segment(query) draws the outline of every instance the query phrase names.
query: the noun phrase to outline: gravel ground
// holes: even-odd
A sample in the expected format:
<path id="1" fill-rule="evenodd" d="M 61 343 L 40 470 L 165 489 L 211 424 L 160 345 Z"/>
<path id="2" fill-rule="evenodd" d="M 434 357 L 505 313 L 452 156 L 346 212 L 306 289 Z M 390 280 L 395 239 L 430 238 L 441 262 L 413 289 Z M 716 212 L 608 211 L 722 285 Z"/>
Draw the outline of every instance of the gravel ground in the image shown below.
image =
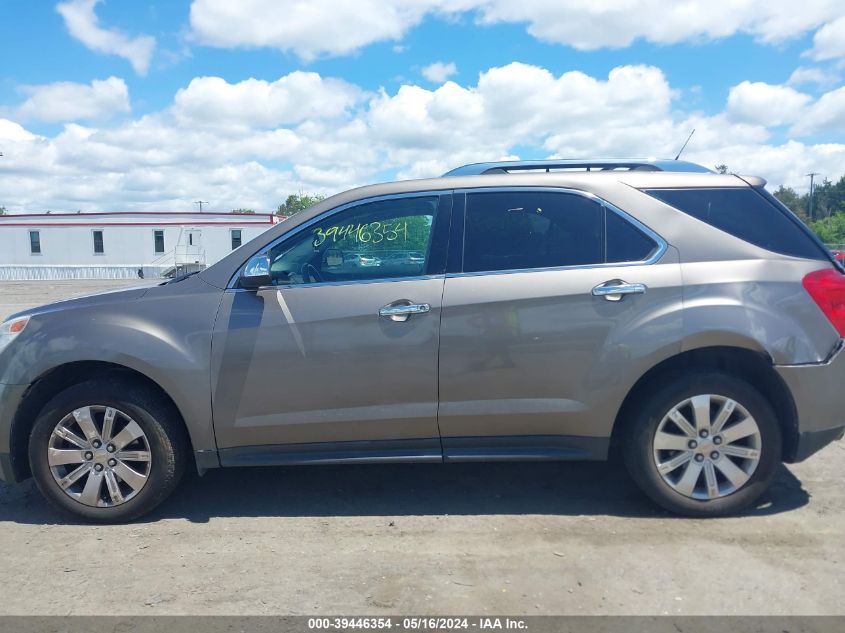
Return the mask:
<path id="1" fill-rule="evenodd" d="M 189 478 L 158 511 L 136 524 L 90 527 L 66 521 L 48 508 L 31 483 L 0 486 L 0 577 L 4 577 L 0 614 L 256 614 L 747 614 L 845 614 L 843 595 L 845 552 L 845 445 L 839 441 L 803 464 L 783 468 L 770 494 L 746 517 L 712 520 L 685 520 L 667 516 L 644 501 L 618 465 L 584 463 L 411 465 L 232 469 Z M 36 304 L 125 282 L 0 282 L 0 315 Z"/>

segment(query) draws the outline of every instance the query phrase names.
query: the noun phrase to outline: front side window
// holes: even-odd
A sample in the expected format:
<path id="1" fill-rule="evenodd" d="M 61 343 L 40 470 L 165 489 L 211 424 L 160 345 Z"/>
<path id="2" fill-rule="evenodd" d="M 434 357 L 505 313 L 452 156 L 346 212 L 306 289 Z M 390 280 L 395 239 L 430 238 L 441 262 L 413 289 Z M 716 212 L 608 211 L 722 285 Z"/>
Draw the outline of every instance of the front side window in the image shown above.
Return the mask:
<path id="1" fill-rule="evenodd" d="M 419 196 L 366 203 L 339 212 L 301 231 L 292 237 L 272 247 L 268 253 L 271 261 L 271 276 L 275 285 L 283 285 L 423 276 L 429 257 L 433 226 L 438 204 L 438 196 Z"/>
<path id="2" fill-rule="evenodd" d="M 31 254 L 41 254 L 40 231 L 29 231 L 30 244 L 30 248 Z"/>
<path id="3" fill-rule="evenodd" d="M 234 250 L 238 248 L 242 245 L 242 229 L 231 229 L 231 249 Z"/>
<path id="4" fill-rule="evenodd" d="M 468 272 L 484 272 L 576 266 L 645 261 L 657 251 L 658 244 L 628 220 L 593 199 L 578 194 L 530 191 L 511 191 L 507 192 L 472 193 L 467 196 L 463 271 Z"/>
<path id="5" fill-rule="evenodd" d="M 104 254 L 104 245 L 103 230 L 92 230 L 93 240 L 93 248 L 95 254 Z"/>
<path id="6" fill-rule="evenodd" d="M 165 251 L 164 230 L 154 230 L 154 250 L 155 254 L 163 254 Z"/>

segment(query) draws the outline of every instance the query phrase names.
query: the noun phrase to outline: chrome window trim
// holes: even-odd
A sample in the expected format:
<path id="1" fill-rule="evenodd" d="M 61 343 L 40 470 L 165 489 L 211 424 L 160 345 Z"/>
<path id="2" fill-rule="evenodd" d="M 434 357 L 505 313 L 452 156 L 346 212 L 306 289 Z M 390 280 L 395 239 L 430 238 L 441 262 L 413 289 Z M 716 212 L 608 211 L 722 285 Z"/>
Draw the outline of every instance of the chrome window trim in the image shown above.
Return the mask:
<path id="1" fill-rule="evenodd" d="M 302 289 L 331 286 L 340 286 L 366 284 L 381 283 L 393 283 L 413 281 L 444 279 L 447 275 L 442 273 L 435 275 L 428 275 L 401 277 L 394 277 L 378 278 L 363 280 L 356 280 L 321 282 L 264 286 L 257 289 L 258 291 L 269 290 L 298 289 Z M 256 290 L 252 290 L 236 287 L 226 288 L 226 292 L 256 292 Z"/>
<path id="2" fill-rule="evenodd" d="M 453 194 L 492 193 L 523 192 L 528 191 L 534 192 L 565 193 L 576 195 L 593 200 L 606 209 L 617 214 L 623 221 L 627 221 L 654 241 L 658 245 L 655 250 L 647 259 L 625 262 L 610 262 L 564 266 L 465 272 L 453 273 L 447 273 L 447 278 L 467 277 L 484 275 L 515 274 L 536 272 L 576 270 L 615 267 L 629 267 L 651 265 L 655 264 L 661 259 L 668 249 L 668 243 L 657 233 L 637 219 L 618 207 L 591 192 L 564 187 L 480 187 L 456 189 Z"/>
<path id="3" fill-rule="evenodd" d="M 383 195 L 358 199 L 328 210 L 296 227 L 280 236 L 262 248 L 245 258 L 226 286 L 226 290 L 245 290 L 237 287 L 242 268 L 246 262 L 256 255 L 265 253 L 281 242 L 295 236 L 309 227 L 325 219 L 352 207 L 389 200 L 422 197 L 437 197 L 454 194 L 452 189 L 445 190 L 431 190 Z M 292 284 L 276 286 L 270 286 L 266 288 L 294 288 L 344 284 L 371 283 L 432 278 L 442 278 L 442 275 L 428 275 L 371 279 L 333 282 L 320 282 L 305 284 Z M 438 204 L 437 213 L 441 212 Z"/>

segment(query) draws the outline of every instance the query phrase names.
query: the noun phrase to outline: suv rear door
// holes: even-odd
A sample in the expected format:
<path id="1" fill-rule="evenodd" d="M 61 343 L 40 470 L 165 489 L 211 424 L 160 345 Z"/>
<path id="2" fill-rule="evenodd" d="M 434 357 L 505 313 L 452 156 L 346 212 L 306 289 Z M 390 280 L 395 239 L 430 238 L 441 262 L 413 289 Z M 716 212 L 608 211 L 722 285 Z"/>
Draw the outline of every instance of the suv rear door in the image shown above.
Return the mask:
<path id="1" fill-rule="evenodd" d="M 456 192 L 449 269 L 445 283 L 441 333 L 439 423 L 446 460 L 510 457 L 604 457 L 616 411 L 635 380 L 656 360 L 678 351 L 682 332 L 680 277 L 677 253 L 655 234 L 628 215 L 585 193 L 558 189 L 493 189 Z"/>

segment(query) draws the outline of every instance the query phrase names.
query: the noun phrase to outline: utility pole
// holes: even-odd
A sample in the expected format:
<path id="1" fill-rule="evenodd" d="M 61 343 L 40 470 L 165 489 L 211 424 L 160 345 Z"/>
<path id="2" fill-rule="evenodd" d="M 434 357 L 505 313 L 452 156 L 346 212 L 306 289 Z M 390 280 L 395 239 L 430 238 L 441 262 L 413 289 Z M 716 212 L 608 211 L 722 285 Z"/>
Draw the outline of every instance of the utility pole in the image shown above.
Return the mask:
<path id="1" fill-rule="evenodd" d="M 810 189 L 809 206 L 808 213 L 810 220 L 814 220 L 814 180 L 815 176 L 820 175 L 818 172 L 812 172 L 806 175 L 810 178 Z"/>
<path id="2" fill-rule="evenodd" d="M 209 202 L 205 201 L 198 200 L 198 201 L 193 202 L 199 206 L 199 212 L 202 213 L 202 208 L 204 204 L 209 204 L 207 203 Z"/>

